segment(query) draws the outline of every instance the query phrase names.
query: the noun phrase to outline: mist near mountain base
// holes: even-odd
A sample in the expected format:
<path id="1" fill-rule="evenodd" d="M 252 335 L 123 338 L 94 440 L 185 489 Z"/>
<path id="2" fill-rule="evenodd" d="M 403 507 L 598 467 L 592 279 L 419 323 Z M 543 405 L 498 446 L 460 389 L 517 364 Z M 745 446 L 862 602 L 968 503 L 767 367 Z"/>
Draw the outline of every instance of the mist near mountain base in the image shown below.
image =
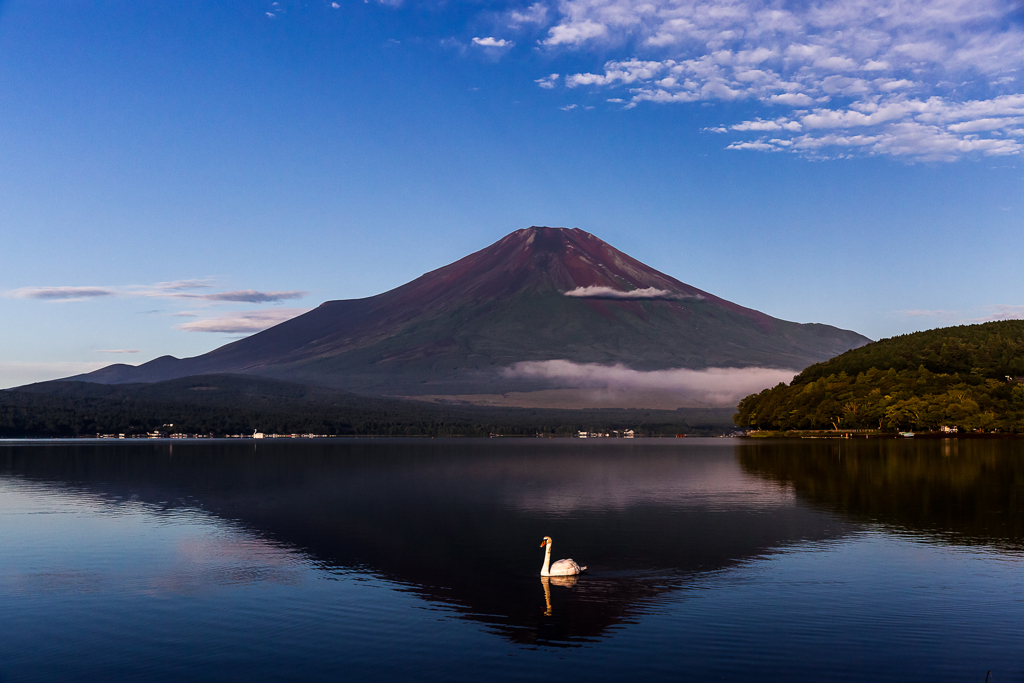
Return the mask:
<path id="1" fill-rule="evenodd" d="M 799 371 L 791 369 L 753 367 L 749 368 L 717 367 L 698 370 L 683 368 L 648 371 L 634 370 L 622 364 L 606 365 L 594 363 L 578 363 L 569 360 L 521 361 L 503 370 L 505 377 L 516 378 L 548 379 L 562 386 L 611 393 L 631 394 L 650 391 L 667 392 L 678 395 L 680 399 L 719 406 L 735 405 L 740 398 L 783 382 L 788 384 Z"/>

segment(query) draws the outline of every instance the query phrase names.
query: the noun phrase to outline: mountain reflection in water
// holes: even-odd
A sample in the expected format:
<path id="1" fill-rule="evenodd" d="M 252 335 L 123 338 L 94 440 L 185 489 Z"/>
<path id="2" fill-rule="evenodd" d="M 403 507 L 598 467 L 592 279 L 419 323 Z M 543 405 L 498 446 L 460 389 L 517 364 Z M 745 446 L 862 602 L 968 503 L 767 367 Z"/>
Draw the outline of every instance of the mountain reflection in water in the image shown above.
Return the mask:
<path id="1" fill-rule="evenodd" d="M 748 441 L 736 449 L 744 471 L 791 488 L 803 502 L 855 522 L 878 523 L 910 534 L 929 536 L 943 543 L 990 546 L 995 549 L 1017 551 L 1024 549 L 1024 440 L 892 439 L 841 439 L 825 441 L 796 440 Z"/>
<path id="2" fill-rule="evenodd" d="M 368 573 L 395 583 L 429 601 L 442 604 L 518 644 L 571 645 L 593 640 L 636 618 L 666 594 L 682 592 L 698 577 L 800 542 L 836 539 L 850 530 L 840 519 L 796 504 L 792 490 L 803 496 L 802 483 L 779 487 L 771 471 L 772 451 L 739 449 L 743 472 L 734 458 L 734 441 L 716 440 L 692 443 L 525 441 L 374 441 L 341 442 L 71 445 L 0 448 L 0 473 L 75 494 L 98 496 L 115 506 L 133 499 L 163 511 L 194 507 L 305 555 L 327 573 Z M 552 535 L 556 557 L 572 557 L 590 568 L 581 578 L 540 580 L 539 540 Z"/>

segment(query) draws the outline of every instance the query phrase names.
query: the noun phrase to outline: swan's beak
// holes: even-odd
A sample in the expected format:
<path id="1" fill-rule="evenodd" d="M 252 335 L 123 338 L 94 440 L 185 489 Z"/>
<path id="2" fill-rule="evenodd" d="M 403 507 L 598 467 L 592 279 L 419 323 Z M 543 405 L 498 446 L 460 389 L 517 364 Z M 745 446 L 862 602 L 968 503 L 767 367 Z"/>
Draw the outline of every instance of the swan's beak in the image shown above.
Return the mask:
<path id="1" fill-rule="evenodd" d="M 546 539 L 545 541 L 544 540 L 540 545 L 540 547 L 545 547 L 547 543 Z"/>

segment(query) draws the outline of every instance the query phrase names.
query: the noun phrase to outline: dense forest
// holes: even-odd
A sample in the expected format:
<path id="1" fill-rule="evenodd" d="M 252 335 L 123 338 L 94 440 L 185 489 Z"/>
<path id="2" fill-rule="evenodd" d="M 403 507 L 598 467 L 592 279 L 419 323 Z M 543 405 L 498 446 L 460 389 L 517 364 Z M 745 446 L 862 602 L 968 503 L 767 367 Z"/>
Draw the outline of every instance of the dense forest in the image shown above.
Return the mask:
<path id="1" fill-rule="evenodd" d="M 711 409 L 655 410 L 553 410 L 484 407 L 456 404 L 439 404 L 366 397 L 331 389 L 236 375 L 209 375 L 148 384 L 106 385 L 82 382 L 47 382 L 0 392 L 0 438 L 95 436 L 99 434 L 144 435 L 157 432 L 222 436 L 254 433 L 285 434 L 408 436 L 573 435 L 582 430 L 598 432 L 631 429 L 639 436 L 661 436 L 678 434 L 717 435 L 731 429 L 730 411 Z"/>
<path id="2" fill-rule="evenodd" d="M 909 334 L 874 342 L 803 370 L 789 385 L 782 384 L 742 399 L 734 419 L 739 426 L 770 430 L 833 429 L 875 429 L 883 431 L 936 431 L 944 427 L 956 427 L 961 431 L 1024 432 L 1024 321 L 1004 321 L 953 327 Z"/>

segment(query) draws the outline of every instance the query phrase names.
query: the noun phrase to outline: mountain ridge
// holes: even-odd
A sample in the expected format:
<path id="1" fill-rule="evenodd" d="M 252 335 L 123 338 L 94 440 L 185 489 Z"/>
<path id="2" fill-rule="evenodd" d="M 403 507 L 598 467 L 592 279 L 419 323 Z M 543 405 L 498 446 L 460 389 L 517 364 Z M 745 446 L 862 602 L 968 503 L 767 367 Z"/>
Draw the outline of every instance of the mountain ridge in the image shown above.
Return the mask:
<path id="1" fill-rule="evenodd" d="M 362 299 L 327 301 L 308 313 L 196 357 L 181 359 L 166 355 L 139 366 L 113 365 L 73 379 L 104 383 L 149 382 L 210 373 L 252 374 L 372 394 L 465 394 L 536 390 L 553 382 L 513 376 L 504 371 L 519 363 L 565 360 L 581 364 L 621 365 L 646 372 L 675 368 L 748 367 L 801 368 L 870 341 L 857 333 L 825 325 L 792 323 L 728 301 L 655 270 L 583 230 L 534 226 L 513 232 L 485 248 L 384 293 Z"/>

